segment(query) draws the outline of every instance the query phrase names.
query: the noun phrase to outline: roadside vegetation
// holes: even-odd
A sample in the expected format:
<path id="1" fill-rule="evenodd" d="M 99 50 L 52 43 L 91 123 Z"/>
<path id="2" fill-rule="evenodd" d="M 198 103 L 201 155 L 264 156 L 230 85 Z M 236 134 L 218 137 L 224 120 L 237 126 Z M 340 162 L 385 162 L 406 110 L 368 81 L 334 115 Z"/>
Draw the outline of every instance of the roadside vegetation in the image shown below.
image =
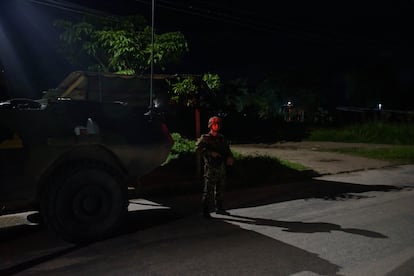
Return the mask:
<path id="1" fill-rule="evenodd" d="M 311 132 L 308 140 L 313 141 L 321 141 L 342 142 L 376 144 L 381 144 L 381 146 L 348 148 L 334 149 L 332 151 L 338 152 L 371 158 L 385 160 L 400 163 L 414 163 L 414 125 L 407 123 L 396 123 L 372 122 L 370 123 L 358 124 L 350 126 L 338 128 L 328 128 L 316 129 Z"/>
<path id="2" fill-rule="evenodd" d="M 323 141 L 357 143 L 365 143 L 371 145 L 366 147 L 335 148 L 328 151 L 330 151 L 389 161 L 399 164 L 403 164 L 414 163 L 414 125 L 406 123 L 397 123 L 371 122 L 336 128 L 329 127 L 314 129 L 310 132 L 307 140 L 312 141 Z M 248 176 L 249 172 L 253 172 L 257 180 L 257 175 L 263 178 L 270 177 L 268 171 L 276 171 L 280 172 L 283 167 L 285 171 L 296 172 L 303 172 L 307 169 L 300 164 L 265 156 L 254 156 L 256 157 L 242 155 L 233 151 L 236 161 L 236 165 L 233 169 L 233 174 L 241 175 L 244 181 L 251 181 L 253 176 Z M 186 138 L 177 133 L 172 134 L 175 143 L 165 164 L 172 162 L 193 162 L 196 142 Z M 283 173 L 278 176 L 281 177 Z"/>
<path id="3" fill-rule="evenodd" d="M 195 150 L 196 148 L 196 140 L 188 139 L 177 133 L 172 133 L 174 143 L 169 156 L 164 164 L 153 173 L 143 178 L 144 189 L 149 189 L 150 192 L 158 194 L 197 192 L 201 190 L 202 175 L 202 170 L 198 171 L 201 175 L 197 175 L 197 166 Z M 233 166 L 228 168 L 228 184 L 229 188 L 238 187 L 248 187 L 279 183 L 285 183 L 291 181 L 304 180 L 316 175 L 313 171 L 307 170 L 304 166 L 283 160 L 268 156 L 255 156 L 243 155 L 237 152 L 233 151 L 236 162 Z"/>
<path id="4" fill-rule="evenodd" d="M 374 144 L 408 145 L 414 145 L 414 125 L 407 123 L 395 123 L 373 122 L 365 123 L 336 128 L 321 128 L 312 130 L 308 139 L 312 141 L 321 141 L 344 142 L 369 143 Z"/>
<path id="5" fill-rule="evenodd" d="M 359 156 L 370 158 L 377 159 L 394 162 L 400 164 L 410 164 L 414 163 L 414 145 L 409 146 L 395 146 L 383 148 L 353 148 L 333 149 L 332 151 Z"/>
<path id="6" fill-rule="evenodd" d="M 339 128 L 331 128 L 317 129 L 310 132 L 309 141 L 327 141 L 371 144 L 366 147 L 357 147 L 332 149 L 331 151 L 377 159 L 385 160 L 400 164 L 414 163 L 414 127 L 407 124 L 400 124 L 372 123 Z M 156 194 L 183 193 L 199 192 L 202 188 L 202 180 L 201 175 L 197 175 L 197 165 L 195 152 L 196 140 L 188 139 L 177 133 L 172 133 L 175 143 L 166 162 L 152 174 L 142 179 L 145 189 Z M 268 156 L 247 156 L 233 151 L 236 161 L 233 167 L 229 169 L 228 185 L 230 189 L 236 187 L 247 187 L 290 182 L 304 180 L 316 176 L 316 172 L 308 170 L 302 165 Z"/>
<path id="7" fill-rule="evenodd" d="M 268 166 L 272 163 L 277 163 L 288 168 L 293 170 L 302 171 L 306 169 L 305 167 L 299 164 L 284 160 L 280 160 L 276 158 L 267 156 L 259 157 L 255 157 L 243 155 L 233 150 L 234 159 L 235 158 L 239 164 L 245 163 L 246 167 L 245 170 L 251 170 L 256 172 L 260 171 L 264 168 L 268 169 L 272 169 L 272 165 Z M 166 161 L 165 162 L 166 165 L 174 160 L 183 159 L 190 159 L 194 157 L 196 146 L 196 141 L 188 139 L 182 136 L 178 133 L 171 133 L 172 137 L 174 141 L 174 144 Z M 257 162 L 258 164 L 253 165 L 254 162 Z"/>

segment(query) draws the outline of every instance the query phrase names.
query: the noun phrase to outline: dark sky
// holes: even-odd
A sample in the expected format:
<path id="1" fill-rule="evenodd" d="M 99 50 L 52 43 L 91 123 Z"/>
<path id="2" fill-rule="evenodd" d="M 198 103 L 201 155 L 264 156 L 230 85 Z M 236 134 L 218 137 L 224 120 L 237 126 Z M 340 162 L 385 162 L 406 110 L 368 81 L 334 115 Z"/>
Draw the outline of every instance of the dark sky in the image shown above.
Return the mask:
<path id="1" fill-rule="evenodd" d="M 157 0 L 156 4 L 155 23 L 158 31 L 182 31 L 189 41 L 191 51 L 186 66 L 196 65 L 209 70 L 225 70 L 229 72 L 243 70 L 247 72 L 289 66 L 350 66 L 382 59 L 393 59 L 398 62 L 412 52 L 413 41 L 412 29 L 414 25 L 414 3 L 410 1 L 390 1 L 386 3 L 379 1 L 270 1 L 219 1 L 215 0 L 171 1 Z M 98 8 L 115 13 L 122 14 L 141 13 L 149 18 L 151 10 L 150 1 L 140 0 L 122 1 L 87 1 L 91 7 Z"/>
<path id="2" fill-rule="evenodd" d="M 221 74 L 226 78 L 246 77 L 258 80 L 271 71 L 296 70 L 307 70 L 342 71 L 372 64 L 387 63 L 413 70 L 414 60 L 414 32 L 414 1 L 408 1 L 299 1 L 273 1 L 263 0 L 249 1 L 199 0 L 187 1 L 173 0 L 169 1 L 155 0 L 155 24 L 157 32 L 180 31 L 186 36 L 189 43 L 190 51 L 184 59 L 181 65 L 172 70 L 183 73 L 193 73 L 212 72 Z M 115 1 L 103 0 L 76 1 L 42 0 L 2 0 L 0 9 L 1 61 L 9 75 L 25 75 L 26 81 L 38 89 L 46 89 L 54 86 L 70 71 L 75 69 L 56 53 L 56 34 L 50 25 L 54 18 L 62 16 L 77 16 L 79 11 L 89 13 L 104 12 L 118 15 L 139 14 L 144 15 L 151 22 L 151 0 L 119 0 Z M 72 5 L 79 4 L 87 9 Z M 19 62 L 11 64 L 16 58 Z"/>

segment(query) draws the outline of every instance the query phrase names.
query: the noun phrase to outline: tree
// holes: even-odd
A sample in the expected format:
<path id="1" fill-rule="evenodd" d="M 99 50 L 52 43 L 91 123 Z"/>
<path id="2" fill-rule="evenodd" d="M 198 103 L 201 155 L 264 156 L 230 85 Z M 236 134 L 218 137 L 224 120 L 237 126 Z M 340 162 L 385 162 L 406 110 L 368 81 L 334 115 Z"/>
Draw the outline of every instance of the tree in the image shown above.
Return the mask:
<path id="1" fill-rule="evenodd" d="M 167 65 L 178 61 L 188 50 L 187 41 L 181 32 L 171 32 L 160 34 L 154 34 L 154 43 L 153 48 L 151 42 L 151 27 L 146 25 L 146 21 L 143 17 L 139 16 L 98 18 L 86 17 L 77 22 L 66 20 L 58 20 L 53 24 L 62 31 L 59 38 L 62 43 L 61 50 L 71 63 L 84 66 L 93 71 L 114 72 L 130 74 L 141 74 L 147 70 L 151 66 L 152 50 L 154 48 L 154 64 L 164 71 Z"/>
<path id="2" fill-rule="evenodd" d="M 320 100 L 317 91 L 320 89 L 318 77 L 314 76 L 310 73 L 289 72 L 281 74 L 280 73 L 271 75 L 262 82 L 257 88 L 256 93 L 258 97 L 256 103 L 261 118 L 269 118 L 278 116 L 283 106 L 290 102 L 291 102 L 296 106 L 305 111 L 311 113 L 315 111 L 319 105 Z"/>
<path id="3" fill-rule="evenodd" d="M 201 136 L 200 123 L 200 107 L 203 105 L 208 104 L 211 94 L 215 94 L 220 89 L 221 85 L 220 77 L 216 74 L 207 73 L 202 76 L 198 75 L 177 76 L 175 81 L 169 83 L 171 88 L 170 93 L 172 102 L 183 104 L 188 107 L 194 108 L 195 124 L 195 137 L 197 138 Z M 198 152 L 196 155 L 196 175 L 200 177 L 201 171 L 201 157 Z"/>
<path id="4" fill-rule="evenodd" d="M 238 79 L 232 80 L 228 82 L 224 85 L 224 99 L 221 103 L 225 105 L 226 110 L 235 111 L 239 113 L 245 111 L 246 109 L 255 105 L 256 98 L 254 94 L 250 92 L 246 79 L 242 79 Z"/>
<path id="5" fill-rule="evenodd" d="M 203 105 L 207 105 L 211 96 L 215 94 L 219 90 L 221 86 L 221 82 L 220 77 L 216 74 L 207 73 L 202 76 L 198 75 L 191 75 L 179 76 L 172 82 L 170 81 L 171 90 L 170 93 L 171 97 L 171 101 L 175 103 L 181 103 L 188 107 L 194 108 L 195 116 L 195 134 L 196 138 L 200 137 L 200 107 Z"/>

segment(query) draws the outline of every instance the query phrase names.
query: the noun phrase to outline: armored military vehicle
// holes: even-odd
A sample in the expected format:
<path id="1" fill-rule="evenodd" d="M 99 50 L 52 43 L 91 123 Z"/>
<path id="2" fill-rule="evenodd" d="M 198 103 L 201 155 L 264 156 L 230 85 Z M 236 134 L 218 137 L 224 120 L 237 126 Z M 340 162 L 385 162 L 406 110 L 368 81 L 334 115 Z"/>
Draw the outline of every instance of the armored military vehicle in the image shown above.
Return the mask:
<path id="1" fill-rule="evenodd" d="M 42 217 L 48 226 L 66 240 L 75 243 L 85 243 L 105 238 L 114 233 L 121 226 L 128 207 L 128 187 L 137 185 L 139 177 L 150 172 L 164 162 L 169 153 L 173 142 L 162 116 L 155 107 L 149 108 L 149 79 L 143 77 L 78 71 L 70 74 L 57 88 L 46 91 L 42 98 L 35 100 L 18 98 L 0 102 L 0 207 L 3 214 L 25 210 L 39 210 Z"/>

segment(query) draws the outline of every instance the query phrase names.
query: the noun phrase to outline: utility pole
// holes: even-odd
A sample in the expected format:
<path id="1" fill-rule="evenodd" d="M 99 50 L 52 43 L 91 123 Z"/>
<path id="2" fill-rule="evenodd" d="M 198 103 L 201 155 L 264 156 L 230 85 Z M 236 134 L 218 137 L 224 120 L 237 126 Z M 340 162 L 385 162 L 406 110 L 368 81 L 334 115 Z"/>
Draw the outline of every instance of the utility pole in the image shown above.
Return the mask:
<path id="1" fill-rule="evenodd" d="M 154 35 L 155 15 L 155 0 L 152 0 L 152 4 L 151 29 L 151 64 L 150 69 L 151 67 L 150 78 L 150 104 L 149 102 L 150 111 L 153 107 L 153 84 L 154 64 Z"/>

